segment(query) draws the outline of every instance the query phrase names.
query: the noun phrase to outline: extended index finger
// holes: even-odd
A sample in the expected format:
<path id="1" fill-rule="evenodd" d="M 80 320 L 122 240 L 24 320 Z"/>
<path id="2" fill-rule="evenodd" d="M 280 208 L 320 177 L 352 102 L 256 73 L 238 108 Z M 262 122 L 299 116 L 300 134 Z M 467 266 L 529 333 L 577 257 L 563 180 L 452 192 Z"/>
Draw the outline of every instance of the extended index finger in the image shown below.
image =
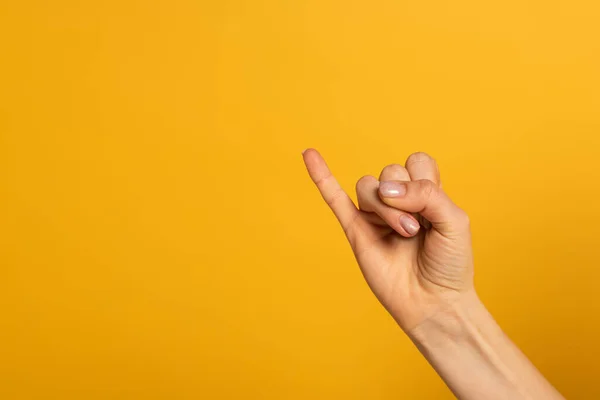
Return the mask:
<path id="1" fill-rule="evenodd" d="M 318 151 L 314 149 L 306 149 L 303 154 L 304 161 L 311 178 L 319 190 L 323 198 L 333 212 L 345 231 L 348 229 L 359 212 L 355 205 L 351 199 L 339 184 L 331 172 L 325 161 Z"/>

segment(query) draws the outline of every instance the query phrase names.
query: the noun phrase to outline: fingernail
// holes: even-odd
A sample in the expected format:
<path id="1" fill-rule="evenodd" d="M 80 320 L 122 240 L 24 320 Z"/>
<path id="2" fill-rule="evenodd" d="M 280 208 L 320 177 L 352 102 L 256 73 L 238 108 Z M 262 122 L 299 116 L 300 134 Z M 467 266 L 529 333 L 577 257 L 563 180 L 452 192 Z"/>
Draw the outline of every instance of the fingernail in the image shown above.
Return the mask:
<path id="1" fill-rule="evenodd" d="M 384 181 L 380 182 L 379 189 L 380 192 L 383 197 L 403 197 L 406 193 L 406 185 L 402 183 L 395 181 Z"/>
<path id="2" fill-rule="evenodd" d="M 400 224 L 406 232 L 412 235 L 417 233 L 420 227 L 419 223 L 409 216 L 405 214 L 404 214 L 400 216 Z"/>
<path id="3" fill-rule="evenodd" d="M 303 151 L 302 149 L 302 154 L 303 154 L 309 149 L 304 149 Z"/>

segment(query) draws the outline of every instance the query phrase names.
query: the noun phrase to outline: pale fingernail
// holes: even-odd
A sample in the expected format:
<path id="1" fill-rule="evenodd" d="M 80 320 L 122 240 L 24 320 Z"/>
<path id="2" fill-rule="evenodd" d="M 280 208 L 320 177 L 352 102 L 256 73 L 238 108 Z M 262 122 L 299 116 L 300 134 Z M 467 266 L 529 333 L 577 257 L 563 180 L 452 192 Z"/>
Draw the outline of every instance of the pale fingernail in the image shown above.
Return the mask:
<path id="1" fill-rule="evenodd" d="M 380 181 L 379 190 L 383 197 L 400 197 L 406 195 L 406 185 L 402 183 L 395 181 L 385 181 L 381 182 Z"/>
<path id="2" fill-rule="evenodd" d="M 400 224 L 406 232 L 412 235 L 416 234 L 418 231 L 420 226 L 419 223 L 409 216 L 405 214 L 402 214 L 399 219 L 400 219 Z"/>

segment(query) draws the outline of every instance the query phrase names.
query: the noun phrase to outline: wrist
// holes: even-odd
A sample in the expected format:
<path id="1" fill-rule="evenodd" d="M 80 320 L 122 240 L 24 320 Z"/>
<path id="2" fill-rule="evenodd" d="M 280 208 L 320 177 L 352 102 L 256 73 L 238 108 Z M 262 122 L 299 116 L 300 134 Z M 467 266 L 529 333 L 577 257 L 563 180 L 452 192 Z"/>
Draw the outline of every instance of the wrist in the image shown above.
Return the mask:
<path id="1" fill-rule="evenodd" d="M 531 395 L 530 390 L 532 382 L 539 386 L 541 392 L 552 393 L 553 389 L 538 383 L 543 380 L 537 376 L 537 371 L 529 365 L 527 360 L 502 331 L 473 290 L 462 294 L 458 299 L 437 312 L 407 333 L 419 350 L 436 370 L 459 399 L 512 399 L 557 398 L 555 397 L 536 397 Z"/>
<path id="2" fill-rule="evenodd" d="M 463 341 L 477 334 L 479 325 L 487 324 L 487 320 L 492 320 L 491 316 L 473 289 L 461 294 L 458 298 L 442 307 L 429 317 L 407 332 L 412 341 L 421 349 L 423 347 L 446 345 Z"/>

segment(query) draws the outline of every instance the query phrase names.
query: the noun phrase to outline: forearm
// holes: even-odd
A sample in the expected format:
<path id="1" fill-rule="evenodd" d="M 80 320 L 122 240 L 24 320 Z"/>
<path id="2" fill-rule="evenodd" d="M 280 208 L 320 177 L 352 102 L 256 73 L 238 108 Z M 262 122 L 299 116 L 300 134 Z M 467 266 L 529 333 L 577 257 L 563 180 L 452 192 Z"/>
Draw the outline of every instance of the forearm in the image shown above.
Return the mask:
<path id="1" fill-rule="evenodd" d="M 457 397 L 462 400 L 515 399 L 541 399 L 550 400 L 563 398 L 541 374 L 527 358 L 503 332 L 473 291 L 446 310 L 440 312 L 409 332 L 410 337 L 419 349 Z"/>

